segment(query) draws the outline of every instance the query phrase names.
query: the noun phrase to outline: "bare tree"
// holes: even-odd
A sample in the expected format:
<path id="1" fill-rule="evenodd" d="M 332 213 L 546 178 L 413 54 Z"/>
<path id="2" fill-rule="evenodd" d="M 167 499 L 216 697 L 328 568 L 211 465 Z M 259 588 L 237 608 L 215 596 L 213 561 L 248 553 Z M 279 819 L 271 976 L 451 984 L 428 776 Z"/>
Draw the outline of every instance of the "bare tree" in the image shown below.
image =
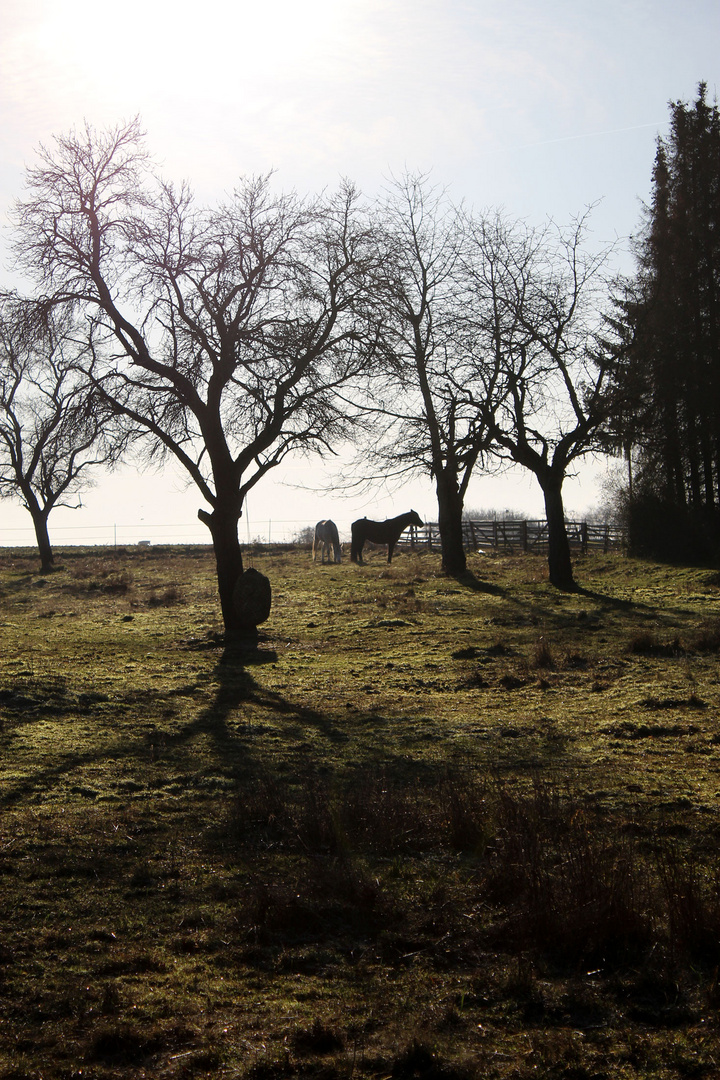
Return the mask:
<path id="1" fill-rule="evenodd" d="M 122 432 L 100 400 L 98 393 L 78 368 L 78 352 L 75 328 L 69 320 L 45 315 L 13 297 L 5 297 L 0 310 L 0 496 L 19 498 L 32 517 L 43 573 L 51 570 L 55 562 L 47 525 L 50 514 L 57 506 L 80 507 L 79 493 L 92 483 L 91 470 L 118 462 L 129 436 Z"/>
<path id="2" fill-rule="evenodd" d="M 227 639 L 239 633 L 244 621 L 233 605 L 233 590 L 243 567 L 237 527 L 247 492 L 291 451 L 327 448 L 334 437 L 349 435 L 354 414 L 337 392 L 362 373 L 375 336 L 368 290 L 369 237 L 355 190 L 345 184 L 336 195 L 308 202 L 291 195 L 274 195 L 268 176 L 242 181 L 228 202 L 210 209 L 197 206 L 187 185 L 176 187 L 153 175 L 138 120 L 100 134 L 89 127 L 56 140 L 53 149 L 40 148 L 40 165 L 28 171 L 28 196 L 18 207 L 18 253 L 55 301 L 80 305 L 92 320 L 92 360 L 87 369 L 104 398 L 148 435 L 150 455 L 172 454 L 183 465 L 207 505 L 198 515 L 210 530 L 216 558 L 220 600 Z"/>
<path id="3" fill-rule="evenodd" d="M 482 408 L 457 383 L 456 372 L 472 343 L 465 314 L 467 279 L 462 253 L 465 235 L 463 216 L 444 193 L 432 187 L 424 175 L 407 175 L 395 182 L 378 208 L 376 233 L 380 250 L 377 296 L 382 316 L 381 340 L 384 363 L 373 391 L 372 445 L 365 451 L 373 466 L 373 475 L 385 479 L 423 473 L 432 477 L 437 494 L 443 570 L 452 575 L 466 570 L 462 525 L 464 499 L 474 470 L 487 446 L 487 429 Z"/>
<path id="4" fill-rule="evenodd" d="M 493 442 L 493 453 L 503 460 L 519 463 L 535 474 L 543 492 L 548 526 L 550 582 L 566 591 L 575 587 L 564 516 L 562 487 L 569 468 L 577 459 L 601 446 L 600 431 L 611 404 L 606 391 L 610 366 L 609 354 L 601 347 L 602 311 L 609 290 L 605 273 L 610 247 L 593 254 L 585 246 L 587 214 L 565 231 L 551 223 L 540 231 L 498 215 L 475 219 L 469 223 L 467 265 L 474 293 L 469 313 L 477 343 L 464 364 L 456 369 L 457 388 L 464 387 L 470 402 L 480 410 Z"/>

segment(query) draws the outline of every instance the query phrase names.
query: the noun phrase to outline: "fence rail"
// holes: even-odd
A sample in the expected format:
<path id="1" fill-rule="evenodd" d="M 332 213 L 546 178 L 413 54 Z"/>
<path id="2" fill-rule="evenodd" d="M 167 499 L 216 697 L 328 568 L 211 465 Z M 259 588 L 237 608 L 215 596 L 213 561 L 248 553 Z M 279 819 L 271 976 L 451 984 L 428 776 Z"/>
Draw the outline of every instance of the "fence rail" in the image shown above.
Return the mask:
<path id="1" fill-rule="evenodd" d="M 489 549 L 510 553 L 525 552 L 546 553 L 548 546 L 548 529 L 546 520 L 488 519 L 488 520 L 463 520 L 463 536 L 465 548 L 474 552 Z M 566 521 L 566 528 L 571 550 L 577 552 L 605 552 L 621 550 L 627 546 L 627 531 L 620 526 L 584 522 Z M 400 544 L 406 548 L 440 550 L 440 535 L 437 523 L 427 523 L 421 528 L 413 527 L 401 537 Z"/>
<path id="2" fill-rule="evenodd" d="M 126 524 L 51 528 L 51 539 L 55 547 L 76 546 L 121 546 L 139 544 L 210 544 L 210 538 L 206 528 L 196 522 L 170 524 Z M 547 523 L 543 520 L 500 519 L 470 519 L 463 522 L 464 543 L 468 551 L 494 550 L 510 553 L 547 551 Z M 627 538 L 625 530 L 614 525 L 567 521 L 566 526 L 572 551 L 616 551 L 626 547 Z M 241 530 L 241 542 L 266 544 L 307 542 L 306 532 L 311 538 L 314 522 L 294 520 L 255 521 Z M 401 536 L 399 547 L 438 551 L 441 547 L 438 524 L 429 522 L 421 528 L 413 527 Z M 0 528 L 0 547 L 34 547 L 36 542 L 30 521 L 25 528 Z M 342 537 L 349 539 L 350 523 L 337 518 Z"/>

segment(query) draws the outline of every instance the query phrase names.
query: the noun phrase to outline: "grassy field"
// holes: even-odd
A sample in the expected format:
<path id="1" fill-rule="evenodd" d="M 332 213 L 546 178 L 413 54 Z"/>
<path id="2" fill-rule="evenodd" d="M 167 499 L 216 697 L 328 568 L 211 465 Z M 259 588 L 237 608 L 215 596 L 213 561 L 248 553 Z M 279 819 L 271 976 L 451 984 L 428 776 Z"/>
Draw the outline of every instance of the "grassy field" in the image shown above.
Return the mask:
<path id="1" fill-rule="evenodd" d="M 575 595 L 551 589 L 543 559 L 476 555 L 462 581 L 441 576 L 437 555 L 400 553 L 390 567 L 378 551 L 364 567 L 313 565 L 305 549 L 247 553 L 273 584 L 273 610 L 255 654 L 223 653 L 212 556 L 203 547 L 61 552 L 57 572 L 40 577 L 33 553 L 0 553 L 0 889 L 0 1079 L 142 1077 L 363 1078 L 702 1077 L 720 1073 L 720 878 L 717 859 L 720 801 L 720 575 L 711 569 L 671 567 L 609 555 L 579 560 Z"/>

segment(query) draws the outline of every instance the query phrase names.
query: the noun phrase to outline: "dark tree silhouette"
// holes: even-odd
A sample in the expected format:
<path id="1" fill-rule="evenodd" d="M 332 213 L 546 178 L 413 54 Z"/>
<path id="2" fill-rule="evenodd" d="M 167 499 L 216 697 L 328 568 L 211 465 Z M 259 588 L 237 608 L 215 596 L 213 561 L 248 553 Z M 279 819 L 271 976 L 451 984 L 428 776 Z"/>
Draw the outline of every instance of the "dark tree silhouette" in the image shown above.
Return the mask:
<path id="1" fill-rule="evenodd" d="M 18 298 L 5 297 L 0 308 L 0 496 L 18 498 L 31 514 L 43 572 L 51 571 L 54 561 L 47 520 L 56 506 L 79 507 L 79 493 L 92 483 L 92 470 L 117 463 L 129 439 L 103 404 L 98 393 L 78 367 L 81 356 L 78 346 L 78 327 L 58 313 L 50 317 Z"/>
<path id="2" fill-rule="evenodd" d="M 187 186 L 176 187 L 153 175 L 138 120 L 99 133 L 90 128 L 56 139 L 52 149 L 40 148 L 40 165 L 28 171 L 28 195 L 18 206 L 18 255 L 56 303 L 79 305 L 93 325 L 87 371 L 106 400 L 147 435 L 150 457 L 170 453 L 182 464 L 208 506 L 198 512 L 212 535 L 226 638 L 238 634 L 243 620 L 233 604 L 234 585 L 244 569 L 237 527 L 247 492 L 291 451 L 326 448 L 334 437 L 349 434 L 354 415 L 337 391 L 362 372 L 375 335 L 367 293 L 369 238 L 355 192 L 345 184 L 336 195 L 305 202 L 293 195 L 274 195 L 268 176 L 241 181 L 229 202 L 214 208 L 197 207 Z"/>
<path id="3" fill-rule="evenodd" d="M 608 289 L 604 273 L 610 249 L 592 255 L 584 246 L 587 214 L 565 231 L 552 224 L 538 230 L 499 215 L 476 218 L 469 225 L 467 269 L 473 283 L 473 297 L 467 309 L 475 337 L 474 348 L 456 371 L 457 384 L 477 407 L 491 437 L 494 455 L 527 468 L 535 475 L 543 491 L 548 529 L 550 582 L 564 591 L 575 587 L 565 523 L 562 489 L 569 467 L 580 457 L 601 446 L 600 432 L 610 406 L 606 390 L 610 358 L 600 344 L 601 313 Z"/>
<path id="4" fill-rule="evenodd" d="M 379 250 L 376 296 L 380 309 L 383 364 L 374 388 L 372 440 L 364 455 L 370 460 L 373 480 L 399 479 L 409 474 L 429 474 L 436 488 L 443 569 L 448 574 L 461 574 L 466 568 L 462 526 L 464 500 L 474 469 L 481 460 L 488 439 L 482 411 L 456 383 L 456 369 L 472 344 L 465 316 L 467 282 L 463 264 L 464 222 L 460 211 L 422 175 L 407 175 L 393 184 L 378 208 L 376 232 Z"/>
<path id="5" fill-rule="evenodd" d="M 636 240 L 637 272 L 633 278 L 620 282 L 616 290 L 616 327 L 629 345 L 615 371 L 617 385 L 634 406 L 616 418 L 613 431 L 618 441 L 635 451 L 637 473 L 630 508 L 650 501 L 664 506 L 666 515 L 692 516 L 713 525 L 720 517 L 720 111 L 708 103 L 706 85 L 700 84 L 695 103 L 671 102 L 670 136 L 658 140 L 651 201 L 645 209 L 644 225 Z"/>

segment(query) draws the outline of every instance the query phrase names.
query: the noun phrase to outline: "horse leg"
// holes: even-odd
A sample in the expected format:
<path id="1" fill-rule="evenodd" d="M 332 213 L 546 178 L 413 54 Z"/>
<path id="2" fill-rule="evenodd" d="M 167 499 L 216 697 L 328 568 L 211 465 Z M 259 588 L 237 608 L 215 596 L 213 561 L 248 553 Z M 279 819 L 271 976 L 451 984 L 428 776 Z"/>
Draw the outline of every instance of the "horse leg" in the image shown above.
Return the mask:
<path id="1" fill-rule="evenodd" d="M 390 541 L 388 544 L 388 563 L 391 563 L 394 549 L 396 541 Z"/>

